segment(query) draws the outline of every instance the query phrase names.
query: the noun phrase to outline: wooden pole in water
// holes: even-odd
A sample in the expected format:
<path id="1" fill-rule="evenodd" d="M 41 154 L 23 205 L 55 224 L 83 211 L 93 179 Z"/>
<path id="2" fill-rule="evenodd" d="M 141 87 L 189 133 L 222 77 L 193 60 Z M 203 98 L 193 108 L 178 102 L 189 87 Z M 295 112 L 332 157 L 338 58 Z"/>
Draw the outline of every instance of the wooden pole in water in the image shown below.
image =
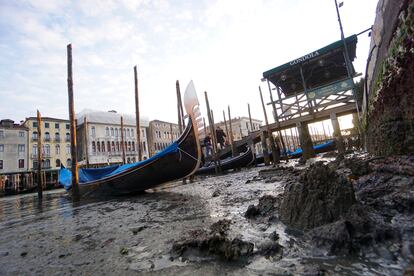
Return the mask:
<path id="1" fill-rule="evenodd" d="M 208 135 L 207 134 L 207 130 L 204 116 L 203 118 L 203 122 L 204 130 L 204 136 Z"/>
<path id="2" fill-rule="evenodd" d="M 248 102 L 248 111 L 250 126 L 250 132 L 254 131 L 253 130 L 253 125 L 252 121 L 250 108 L 250 104 Z"/>
<path id="3" fill-rule="evenodd" d="M 41 139 L 42 137 L 41 130 L 41 126 L 42 122 L 41 117 L 39 110 L 37 110 L 37 130 L 38 134 L 37 149 L 37 182 L 38 188 L 37 186 L 38 196 L 41 200 L 42 199 L 43 193 L 43 184 L 41 175 L 42 169 L 42 143 Z"/>
<path id="4" fill-rule="evenodd" d="M 123 116 L 121 116 L 121 141 L 122 157 L 122 161 L 124 165 L 126 162 L 125 154 L 125 150 L 124 133 L 124 127 Z"/>
<path id="5" fill-rule="evenodd" d="M 84 140 L 85 150 L 85 154 L 86 168 L 89 168 L 89 164 L 88 149 L 88 131 L 86 115 L 84 117 Z"/>
<path id="6" fill-rule="evenodd" d="M 275 143 L 272 132 L 270 130 L 269 124 L 264 102 L 262 94 L 261 88 L 259 85 L 259 89 L 261 101 L 265 119 L 266 127 L 269 138 L 272 153 L 273 161 L 273 165 L 280 162 L 280 153 L 276 151 L 275 144 Z"/>
<path id="7" fill-rule="evenodd" d="M 184 114 L 182 112 L 182 105 L 180 89 L 179 81 L 177 79 L 176 84 L 176 89 L 177 103 L 178 119 L 178 123 L 180 134 L 182 133 L 183 129 L 183 118 Z"/>
<path id="8" fill-rule="evenodd" d="M 138 153 L 138 161 L 142 161 L 141 140 L 140 120 L 139 104 L 138 87 L 137 67 L 138 66 L 134 66 L 135 94 L 135 99 L 136 119 L 136 131 L 137 141 L 136 145 Z"/>
<path id="9" fill-rule="evenodd" d="M 225 128 L 226 134 L 228 138 L 230 137 L 229 134 L 227 123 L 225 112 L 223 109 L 223 116 Z"/>
<path id="10" fill-rule="evenodd" d="M 228 106 L 228 110 L 229 126 L 229 137 L 232 151 L 232 155 L 233 157 L 238 155 L 237 150 L 235 147 L 233 136 L 232 124 L 232 120 L 231 115 L 230 106 Z"/>
<path id="11" fill-rule="evenodd" d="M 68 85 L 69 109 L 69 113 L 71 136 L 71 160 L 72 182 L 72 195 L 74 201 L 79 201 L 80 199 L 78 176 L 77 150 L 76 139 L 76 128 L 75 115 L 74 104 L 73 89 L 72 66 L 72 48 L 71 43 L 67 45 L 68 67 L 68 77 L 67 81 Z"/>
<path id="12" fill-rule="evenodd" d="M 211 136 L 213 147 L 213 156 L 215 167 L 215 172 L 218 173 L 219 171 L 218 165 L 217 162 L 217 143 L 215 134 L 214 127 L 212 119 L 212 115 L 209 103 L 207 92 L 205 90 L 204 95 L 205 93 L 205 98 L 207 110 L 208 119 L 209 123 Z"/>

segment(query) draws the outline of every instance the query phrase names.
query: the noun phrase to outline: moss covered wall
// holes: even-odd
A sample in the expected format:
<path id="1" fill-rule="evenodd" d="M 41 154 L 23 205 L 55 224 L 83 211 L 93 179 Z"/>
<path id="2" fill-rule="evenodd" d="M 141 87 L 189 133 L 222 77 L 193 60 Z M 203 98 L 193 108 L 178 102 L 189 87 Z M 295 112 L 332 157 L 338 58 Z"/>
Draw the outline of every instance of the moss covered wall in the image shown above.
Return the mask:
<path id="1" fill-rule="evenodd" d="M 381 0 L 378 5 L 377 16 L 373 30 L 372 43 L 373 57 L 368 65 L 368 92 L 365 96 L 364 103 L 363 125 L 367 136 L 367 146 L 369 151 L 379 155 L 402 154 L 414 154 L 414 148 L 414 0 L 396 0 L 392 1 Z"/>

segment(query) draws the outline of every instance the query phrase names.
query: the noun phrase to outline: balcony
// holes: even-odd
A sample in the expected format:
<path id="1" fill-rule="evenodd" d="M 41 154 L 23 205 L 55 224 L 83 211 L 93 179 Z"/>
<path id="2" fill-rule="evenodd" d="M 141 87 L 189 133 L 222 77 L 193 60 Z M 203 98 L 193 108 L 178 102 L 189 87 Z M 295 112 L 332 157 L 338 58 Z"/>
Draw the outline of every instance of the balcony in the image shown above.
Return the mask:
<path id="1" fill-rule="evenodd" d="M 51 154 L 49 153 L 43 153 L 41 157 L 43 159 L 47 158 L 51 158 Z M 38 154 L 36 153 L 32 153 L 30 156 L 31 159 L 36 159 L 38 158 Z"/>
<path id="2" fill-rule="evenodd" d="M 44 142 L 50 142 L 51 138 L 50 140 L 50 137 L 45 137 L 44 140 Z"/>
<path id="3" fill-rule="evenodd" d="M 38 137 L 32 137 L 31 140 L 33 142 L 37 142 L 38 141 Z"/>
<path id="4" fill-rule="evenodd" d="M 65 142 L 70 142 L 70 137 L 66 137 L 65 140 Z"/>
<path id="5" fill-rule="evenodd" d="M 61 138 L 59 137 L 55 137 L 54 141 L 57 142 L 61 142 Z"/>

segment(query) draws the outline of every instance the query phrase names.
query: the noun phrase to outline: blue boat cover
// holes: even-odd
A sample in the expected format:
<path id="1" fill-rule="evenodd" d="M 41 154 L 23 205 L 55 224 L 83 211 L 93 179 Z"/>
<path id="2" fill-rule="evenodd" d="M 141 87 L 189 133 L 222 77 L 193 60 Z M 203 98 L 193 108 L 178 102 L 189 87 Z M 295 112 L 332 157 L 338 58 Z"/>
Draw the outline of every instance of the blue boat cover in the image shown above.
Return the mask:
<path id="1" fill-rule="evenodd" d="M 113 165 L 100 168 L 87 168 L 78 170 L 79 178 L 79 185 L 105 178 L 119 174 L 131 168 L 135 168 L 146 164 L 156 159 L 164 156 L 170 153 L 174 153 L 178 151 L 178 143 L 174 142 L 169 146 L 162 151 L 148 159 L 142 161 L 129 164 L 119 165 Z M 61 168 L 59 175 L 59 183 L 67 190 L 71 189 L 72 181 L 72 175 L 71 170 L 66 168 Z"/>
<path id="2" fill-rule="evenodd" d="M 326 142 L 312 147 L 314 148 L 312 149 L 316 150 L 324 148 L 329 146 L 333 144 L 334 143 L 333 140 L 330 140 Z M 302 154 L 302 150 L 303 149 L 299 148 L 297 149 L 293 152 L 287 153 L 290 155 L 295 155 Z"/>

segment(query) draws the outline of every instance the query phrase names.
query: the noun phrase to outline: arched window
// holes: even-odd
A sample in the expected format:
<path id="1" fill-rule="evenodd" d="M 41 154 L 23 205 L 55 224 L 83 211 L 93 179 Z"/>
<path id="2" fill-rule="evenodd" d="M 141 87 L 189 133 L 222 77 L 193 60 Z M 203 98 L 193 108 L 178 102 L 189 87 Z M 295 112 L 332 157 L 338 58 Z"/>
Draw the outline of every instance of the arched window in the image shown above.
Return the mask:
<path id="1" fill-rule="evenodd" d="M 95 137 L 96 133 L 95 128 L 95 126 L 92 126 L 91 129 L 91 133 L 92 137 Z"/>
<path id="2" fill-rule="evenodd" d="M 128 145 L 128 151 L 131 151 L 131 142 L 129 140 Z"/>
<path id="3" fill-rule="evenodd" d="M 33 156 L 36 157 L 38 152 L 37 147 L 37 145 L 33 145 L 32 148 Z"/>
<path id="4" fill-rule="evenodd" d="M 126 140 L 124 143 L 124 148 L 126 152 L 128 149 Z"/>
<path id="5" fill-rule="evenodd" d="M 44 167 L 46 168 L 50 168 L 50 159 L 46 159 L 44 163 Z"/>
<path id="6" fill-rule="evenodd" d="M 60 135 L 57 131 L 55 134 L 55 140 L 56 142 L 60 142 Z"/>
<path id="7" fill-rule="evenodd" d="M 58 143 L 55 147 L 56 156 L 57 155 L 61 154 L 60 153 L 60 146 Z"/>
<path id="8" fill-rule="evenodd" d="M 112 140 L 112 147 L 111 147 L 113 152 L 117 151 L 116 150 L 115 144 Z"/>
<path id="9" fill-rule="evenodd" d="M 66 145 L 66 154 L 71 154 L 71 149 L 70 145 Z"/>
<path id="10" fill-rule="evenodd" d="M 50 133 L 49 132 L 45 132 L 45 141 L 50 141 Z"/>
<path id="11" fill-rule="evenodd" d="M 34 140 L 34 141 L 38 139 L 38 134 L 35 130 L 32 134 L 32 140 Z"/>
<path id="12" fill-rule="evenodd" d="M 95 154 L 96 150 L 96 146 L 95 141 L 92 141 L 92 152 L 94 152 Z"/>
<path id="13" fill-rule="evenodd" d="M 132 147 L 132 151 L 135 151 L 135 142 L 132 141 L 131 145 Z"/>
<path id="14" fill-rule="evenodd" d="M 56 167 L 60 167 L 61 166 L 61 162 L 60 159 L 56 159 Z"/>
<path id="15" fill-rule="evenodd" d="M 66 141 L 69 142 L 70 140 L 70 133 L 66 133 Z"/>
<path id="16" fill-rule="evenodd" d="M 131 136 L 130 135 L 130 129 L 127 129 L 127 137 Z"/>
<path id="17" fill-rule="evenodd" d="M 116 149 L 119 153 L 120 149 L 120 144 L 117 140 L 116 145 Z"/>
<path id="18" fill-rule="evenodd" d="M 106 127 L 106 136 L 109 136 L 110 135 L 109 128 L 110 127 Z"/>
<path id="19" fill-rule="evenodd" d="M 99 141 L 95 144 L 97 144 L 97 152 L 100 152 L 101 150 L 100 146 L 100 142 Z"/>
<path id="20" fill-rule="evenodd" d="M 47 144 L 46 143 L 44 152 L 45 156 L 50 156 L 50 146 L 51 145 Z"/>
<path id="21" fill-rule="evenodd" d="M 71 160 L 69 157 L 66 161 L 66 163 L 67 167 L 71 167 Z"/>
<path id="22" fill-rule="evenodd" d="M 131 137 L 134 137 L 134 129 L 131 129 Z"/>
<path id="23" fill-rule="evenodd" d="M 114 136 L 114 130 L 111 126 L 111 136 Z"/>
<path id="24" fill-rule="evenodd" d="M 107 151 L 110 152 L 111 150 L 111 145 L 109 141 L 107 143 Z"/>
<path id="25" fill-rule="evenodd" d="M 105 152 L 105 143 L 103 140 L 101 143 L 101 151 L 104 152 Z"/>
<path id="26" fill-rule="evenodd" d="M 118 137 L 118 130 L 119 129 L 115 128 L 115 137 Z"/>

